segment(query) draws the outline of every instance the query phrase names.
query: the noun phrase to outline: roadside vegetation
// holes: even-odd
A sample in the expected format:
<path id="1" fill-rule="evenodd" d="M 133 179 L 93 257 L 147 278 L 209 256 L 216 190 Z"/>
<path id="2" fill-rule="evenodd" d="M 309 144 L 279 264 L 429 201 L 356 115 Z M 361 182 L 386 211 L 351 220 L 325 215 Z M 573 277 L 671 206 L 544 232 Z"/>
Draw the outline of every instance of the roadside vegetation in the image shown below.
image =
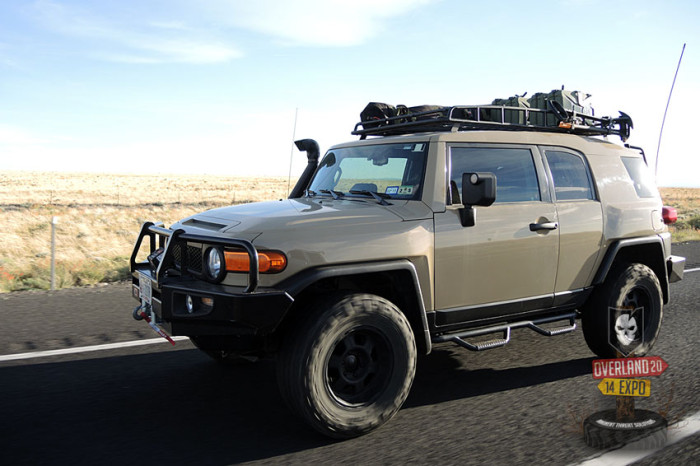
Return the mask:
<path id="1" fill-rule="evenodd" d="M 250 178 L 201 175 L 152 176 L 13 172 L 0 172 L 0 224 L 4 225 L 0 245 L 0 292 L 37 289 L 50 289 L 51 240 L 52 218 L 56 217 L 56 289 L 123 280 L 128 278 L 128 260 L 141 224 L 146 221 L 163 221 L 167 226 L 180 219 L 204 210 L 228 205 L 283 198 L 287 196 L 288 179 L 278 178 Z"/>
<path id="2" fill-rule="evenodd" d="M 676 208 L 678 213 L 678 221 L 669 227 L 674 242 L 700 241 L 700 189 L 696 188 L 659 188 L 664 204 Z"/>
<path id="3" fill-rule="evenodd" d="M 228 205 L 286 198 L 288 180 L 281 178 L 251 178 L 202 175 L 165 175 L 157 176 L 18 172 L 0 172 L 0 223 L 4 227 L 0 245 L 0 292 L 39 289 L 50 289 L 51 236 L 52 218 L 57 217 L 56 232 L 56 288 L 91 285 L 128 279 L 128 259 L 140 226 L 145 221 L 163 221 L 167 226 L 180 219 L 204 210 Z M 675 242 L 700 240 L 700 189 L 680 188 L 661 188 L 663 203 L 678 208 L 679 220 L 671 229 Z"/>

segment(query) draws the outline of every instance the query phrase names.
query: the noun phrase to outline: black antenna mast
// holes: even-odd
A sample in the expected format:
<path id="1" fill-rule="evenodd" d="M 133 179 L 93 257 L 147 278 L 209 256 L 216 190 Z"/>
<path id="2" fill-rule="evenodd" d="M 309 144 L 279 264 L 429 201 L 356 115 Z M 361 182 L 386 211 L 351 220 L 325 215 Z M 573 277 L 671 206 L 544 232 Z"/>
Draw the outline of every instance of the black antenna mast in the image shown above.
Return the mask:
<path id="1" fill-rule="evenodd" d="M 675 84 L 678 73 L 686 45 L 684 42 L 681 53 L 676 70 L 671 88 L 667 102 L 666 108 L 664 114 L 660 131 L 659 139 L 657 147 L 657 151 L 655 163 L 655 171 L 654 173 L 656 178 L 658 170 L 659 155 L 662 135 L 666 117 L 672 94 Z"/>

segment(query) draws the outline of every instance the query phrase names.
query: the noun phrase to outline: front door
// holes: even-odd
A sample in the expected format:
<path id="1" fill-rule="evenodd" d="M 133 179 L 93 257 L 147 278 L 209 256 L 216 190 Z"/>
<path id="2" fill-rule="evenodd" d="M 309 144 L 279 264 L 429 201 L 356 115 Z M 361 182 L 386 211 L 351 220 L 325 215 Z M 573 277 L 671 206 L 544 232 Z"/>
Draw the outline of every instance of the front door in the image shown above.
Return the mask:
<path id="1" fill-rule="evenodd" d="M 522 313 L 552 306 L 557 272 L 559 249 L 559 233 L 557 212 L 547 187 L 545 169 L 538 149 L 533 146 L 517 146 L 460 144 L 448 147 L 448 168 L 451 187 L 446 212 L 435 214 L 435 285 L 436 325 L 441 326 Z M 476 219 L 474 227 L 462 227 L 458 210 L 460 203 L 462 174 L 466 172 L 490 172 L 496 175 L 497 190 L 495 203 L 487 207 L 476 207 Z"/>

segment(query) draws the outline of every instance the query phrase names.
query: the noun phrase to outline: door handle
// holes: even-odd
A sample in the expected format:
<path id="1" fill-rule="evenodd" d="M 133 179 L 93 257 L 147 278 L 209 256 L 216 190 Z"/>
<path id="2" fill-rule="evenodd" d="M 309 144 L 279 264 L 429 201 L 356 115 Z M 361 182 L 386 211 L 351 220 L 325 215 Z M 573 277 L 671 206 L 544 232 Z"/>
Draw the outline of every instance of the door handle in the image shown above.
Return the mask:
<path id="1" fill-rule="evenodd" d="M 556 222 L 547 222 L 545 223 L 532 223 L 529 225 L 530 231 L 552 230 L 554 230 L 558 228 L 558 223 Z"/>

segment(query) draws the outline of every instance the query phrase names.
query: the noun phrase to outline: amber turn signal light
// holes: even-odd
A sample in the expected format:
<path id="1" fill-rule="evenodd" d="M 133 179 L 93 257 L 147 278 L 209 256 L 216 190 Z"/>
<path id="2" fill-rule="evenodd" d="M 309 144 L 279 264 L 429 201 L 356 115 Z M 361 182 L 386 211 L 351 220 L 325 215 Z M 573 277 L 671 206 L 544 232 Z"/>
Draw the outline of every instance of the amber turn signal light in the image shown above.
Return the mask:
<path id="1" fill-rule="evenodd" d="M 258 253 L 259 263 L 259 273 L 277 273 L 282 271 L 286 268 L 287 262 L 287 258 L 283 253 L 276 251 L 266 251 Z M 224 251 L 225 258 L 226 270 L 230 272 L 250 272 L 250 261 L 247 252 L 239 251 Z"/>

